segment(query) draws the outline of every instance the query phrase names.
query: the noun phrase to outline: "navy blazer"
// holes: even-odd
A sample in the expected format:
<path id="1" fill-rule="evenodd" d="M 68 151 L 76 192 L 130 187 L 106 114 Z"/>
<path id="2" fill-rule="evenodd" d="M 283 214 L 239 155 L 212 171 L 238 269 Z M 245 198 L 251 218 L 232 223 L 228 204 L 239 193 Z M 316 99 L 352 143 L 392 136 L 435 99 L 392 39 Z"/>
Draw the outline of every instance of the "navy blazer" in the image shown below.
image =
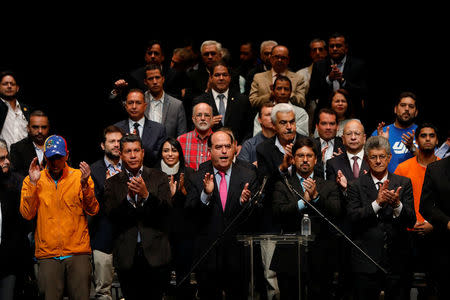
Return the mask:
<path id="1" fill-rule="evenodd" d="M 393 272 L 400 272 L 404 271 L 408 263 L 409 246 L 409 242 L 407 228 L 412 228 L 416 221 L 412 188 L 412 184 L 409 178 L 390 173 L 388 173 L 389 184 L 388 190 L 396 190 L 399 186 L 403 187 L 400 191 L 400 201 L 403 207 L 399 216 L 395 218 L 393 216 L 393 208 L 388 205 L 379 210 L 377 214 L 373 211 L 372 202 L 378 197 L 378 191 L 372 178 L 370 172 L 361 176 L 357 179 L 349 184 L 348 191 L 347 216 L 350 220 L 352 228 L 352 234 L 355 243 L 380 265 Z M 351 260 L 353 271 L 365 273 L 374 273 L 378 271 L 377 267 L 357 250 L 352 248 Z"/>
<path id="2" fill-rule="evenodd" d="M 141 140 L 145 151 L 144 158 L 144 165 L 148 167 L 153 167 L 157 161 L 158 152 L 164 141 L 167 138 L 166 131 L 163 125 L 145 118 L 144 127 Z M 129 119 L 125 119 L 115 124 L 114 125 L 122 129 L 126 133 L 130 133 L 129 123 Z"/>

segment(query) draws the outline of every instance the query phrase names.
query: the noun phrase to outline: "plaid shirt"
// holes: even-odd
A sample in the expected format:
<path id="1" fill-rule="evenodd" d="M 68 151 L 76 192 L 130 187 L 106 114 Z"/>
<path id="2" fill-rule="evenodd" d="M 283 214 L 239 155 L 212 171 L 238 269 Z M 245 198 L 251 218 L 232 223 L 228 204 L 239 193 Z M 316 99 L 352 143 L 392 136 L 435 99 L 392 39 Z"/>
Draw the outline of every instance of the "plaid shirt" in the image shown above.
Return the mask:
<path id="1" fill-rule="evenodd" d="M 212 133 L 211 128 L 206 136 L 203 140 L 199 135 L 196 129 L 193 130 L 178 137 L 177 139 L 180 143 L 183 150 L 185 161 L 185 165 L 194 169 L 197 170 L 199 165 L 204 162 L 210 159 L 210 154 L 207 143 L 208 138 Z"/>

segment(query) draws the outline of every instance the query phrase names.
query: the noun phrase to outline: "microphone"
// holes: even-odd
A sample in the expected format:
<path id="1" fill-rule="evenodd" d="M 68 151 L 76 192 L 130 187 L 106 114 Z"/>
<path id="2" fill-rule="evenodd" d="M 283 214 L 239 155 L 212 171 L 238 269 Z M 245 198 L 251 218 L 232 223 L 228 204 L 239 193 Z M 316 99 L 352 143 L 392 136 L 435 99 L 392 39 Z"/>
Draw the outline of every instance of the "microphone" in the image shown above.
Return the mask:
<path id="1" fill-rule="evenodd" d="M 365 252 L 357 245 L 338 227 L 332 222 L 325 217 L 313 204 L 306 200 L 304 198 L 299 192 L 295 190 L 289 182 L 287 176 L 284 174 L 282 174 L 283 179 L 285 184 L 292 194 L 298 196 L 307 206 L 311 208 L 323 219 L 340 234 L 354 247 L 368 259 L 377 267 L 384 273 L 387 274 L 387 271 L 376 262 Z"/>

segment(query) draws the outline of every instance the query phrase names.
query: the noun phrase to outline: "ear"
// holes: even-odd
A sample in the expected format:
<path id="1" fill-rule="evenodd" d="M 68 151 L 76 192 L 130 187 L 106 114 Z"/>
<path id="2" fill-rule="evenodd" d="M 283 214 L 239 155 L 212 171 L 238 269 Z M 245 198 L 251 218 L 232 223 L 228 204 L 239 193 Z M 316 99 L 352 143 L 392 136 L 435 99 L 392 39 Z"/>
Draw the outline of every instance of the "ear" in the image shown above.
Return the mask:
<path id="1" fill-rule="evenodd" d="M 105 150 L 105 147 L 103 141 L 100 145 L 103 151 Z"/>

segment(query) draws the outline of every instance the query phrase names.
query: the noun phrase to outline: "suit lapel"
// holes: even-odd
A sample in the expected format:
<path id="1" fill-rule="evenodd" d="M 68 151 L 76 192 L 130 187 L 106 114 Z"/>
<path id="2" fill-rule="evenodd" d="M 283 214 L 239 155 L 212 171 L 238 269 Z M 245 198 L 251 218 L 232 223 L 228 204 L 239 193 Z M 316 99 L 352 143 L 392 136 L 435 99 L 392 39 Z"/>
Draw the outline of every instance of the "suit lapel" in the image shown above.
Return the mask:
<path id="1" fill-rule="evenodd" d="M 289 177 L 288 181 L 291 185 L 294 190 L 298 192 L 301 196 L 304 196 L 304 192 L 302 187 L 300 183 L 300 180 L 294 170 L 292 176 Z M 299 198 L 297 196 L 297 195 L 294 194 L 295 199 Z"/>
<path id="2" fill-rule="evenodd" d="M 167 94 L 165 92 L 164 97 L 164 102 L 162 112 L 162 122 L 160 123 L 165 124 L 166 122 L 168 113 L 170 106 L 170 100 Z"/>
<path id="3" fill-rule="evenodd" d="M 150 121 L 146 118 L 145 117 L 145 121 L 142 134 L 142 141 L 143 145 L 146 145 L 148 141 L 151 137 L 151 125 Z"/>

